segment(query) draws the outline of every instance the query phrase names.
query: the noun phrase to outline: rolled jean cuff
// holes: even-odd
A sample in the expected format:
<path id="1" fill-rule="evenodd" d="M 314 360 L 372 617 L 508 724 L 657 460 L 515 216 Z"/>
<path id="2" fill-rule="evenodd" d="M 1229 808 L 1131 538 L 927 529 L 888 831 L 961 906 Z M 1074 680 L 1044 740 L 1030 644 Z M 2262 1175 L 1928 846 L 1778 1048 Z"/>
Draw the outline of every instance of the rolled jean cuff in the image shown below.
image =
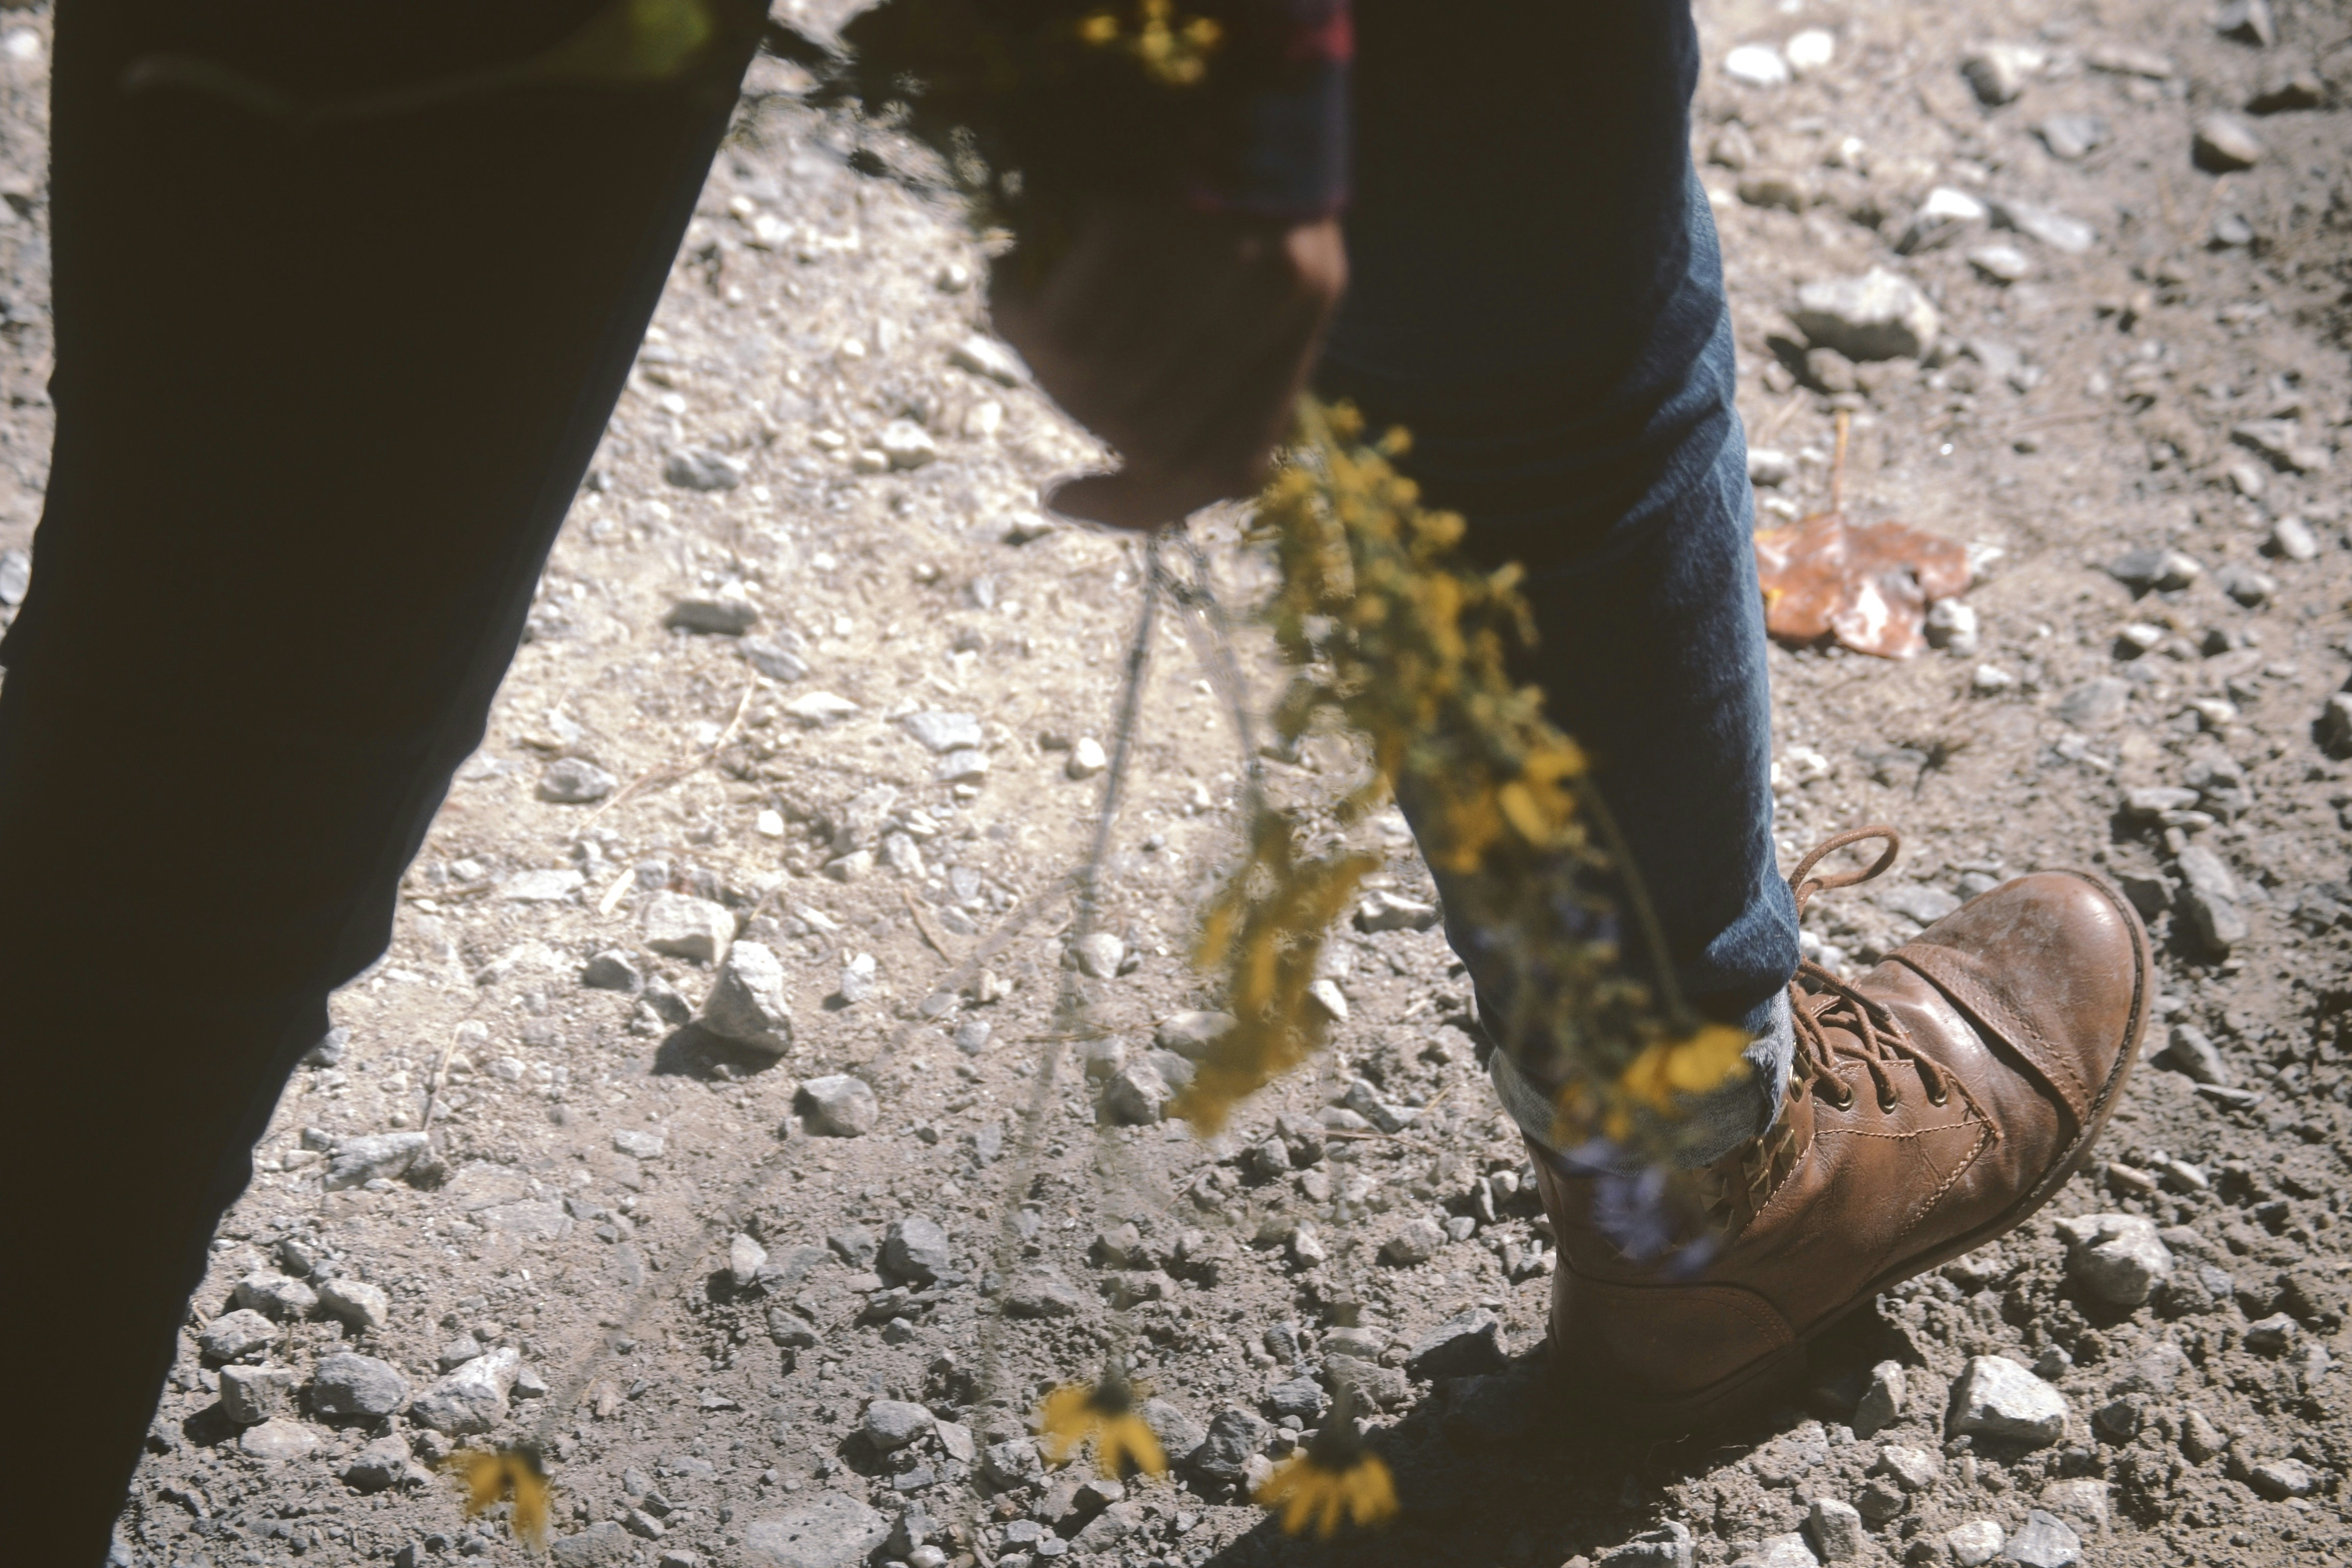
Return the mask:
<path id="1" fill-rule="evenodd" d="M 1697 1169 L 1712 1163 L 1772 1127 L 1786 1094 L 1793 1060 L 1794 1038 L 1788 995 L 1783 992 L 1771 998 L 1743 1056 L 1753 1070 L 1742 1080 L 1700 1095 L 1678 1097 L 1683 1112 L 1670 1159 L 1677 1169 Z M 1506 1051 L 1498 1047 L 1489 1055 L 1489 1076 L 1500 1102 L 1530 1142 L 1550 1152 L 1564 1167 L 1581 1166 L 1593 1174 L 1611 1169 L 1637 1170 L 1643 1162 L 1594 1162 L 1591 1148 L 1579 1149 L 1572 1157 L 1555 1148 L 1555 1114 L 1551 1099 L 1522 1074 Z"/>

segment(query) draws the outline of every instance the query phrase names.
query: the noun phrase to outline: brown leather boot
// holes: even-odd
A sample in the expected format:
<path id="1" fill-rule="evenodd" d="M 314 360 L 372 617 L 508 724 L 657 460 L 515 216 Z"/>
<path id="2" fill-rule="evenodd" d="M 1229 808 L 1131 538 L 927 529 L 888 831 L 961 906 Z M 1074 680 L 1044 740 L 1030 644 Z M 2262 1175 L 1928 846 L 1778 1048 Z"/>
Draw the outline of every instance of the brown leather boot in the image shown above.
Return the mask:
<path id="1" fill-rule="evenodd" d="M 1808 963 L 1791 985 L 1798 1060 L 1777 1125 L 1705 1173 L 1726 1229 L 1712 1260 L 1696 1271 L 1628 1260 L 1593 1224 L 1594 1180 L 1565 1173 L 1538 1149 L 1534 1164 L 1559 1246 L 1551 1318 L 1551 1358 L 1572 1394 L 1609 1403 L 1646 1426 L 1688 1427 L 1765 1395 L 1802 1367 L 1805 1342 L 1871 1297 L 2005 1233 L 2039 1208 L 2075 1169 L 2110 1117 L 2138 1047 L 2155 992 L 2150 944 L 2134 910 L 2110 884 L 2091 874 L 2062 870 L 2020 877 L 1978 897 L 1849 984 Z M 1814 891 L 1868 880 L 1895 860 L 1895 832 L 1874 826 L 1835 836 L 1805 858 L 1791 877 L 1800 911 Z M 1815 877 L 1812 868 L 1831 850 L 1874 837 L 1889 846 L 1869 870 Z"/>

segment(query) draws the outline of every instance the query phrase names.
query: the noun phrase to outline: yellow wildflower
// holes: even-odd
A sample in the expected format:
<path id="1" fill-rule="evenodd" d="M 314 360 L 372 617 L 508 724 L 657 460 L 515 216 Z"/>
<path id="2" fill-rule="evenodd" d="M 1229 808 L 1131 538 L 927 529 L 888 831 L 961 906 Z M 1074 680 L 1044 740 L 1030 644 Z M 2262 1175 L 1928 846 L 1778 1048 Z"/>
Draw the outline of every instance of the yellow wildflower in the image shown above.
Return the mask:
<path id="1" fill-rule="evenodd" d="M 467 1489 L 463 1510 L 469 1519 L 480 1515 L 502 1500 L 512 1500 L 509 1526 L 515 1540 L 537 1551 L 546 1547 L 549 1531 L 551 1486 L 538 1448 L 528 1444 L 491 1450 L 460 1450 L 443 1462 L 442 1468 L 458 1476 Z"/>
<path id="2" fill-rule="evenodd" d="M 1090 1438 L 1094 1441 L 1096 1468 L 1115 1479 L 1138 1470 L 1156 1475 L 1164 1472 L 1168 1462 L 1156 1438 L 1134 1407 L 1133 1390 L 1116 1363 L 1093 1385 L 1066 1384 L 1046 1394 L 1038 1415 L 1044 1458 L 1055 1467 L 1066 1463 Z"/>
<path id="3" fill-rule="evenodd" d="M 1287 1533 L 1299 1534 L 1311 1525 L 1319 1539 L 1329 1540 L 1344 1522 L 1368 1528 L 1387 1522 L 1399 1512 L 1391 1474 L 1384 1461 L 1361 1442 L 1344 1391 L 1307 1450 L 1286 1461 L 1253 1493 L 1253 1500 L 1269 1510 L 1282 1510 L 1281 1528 Z"/>

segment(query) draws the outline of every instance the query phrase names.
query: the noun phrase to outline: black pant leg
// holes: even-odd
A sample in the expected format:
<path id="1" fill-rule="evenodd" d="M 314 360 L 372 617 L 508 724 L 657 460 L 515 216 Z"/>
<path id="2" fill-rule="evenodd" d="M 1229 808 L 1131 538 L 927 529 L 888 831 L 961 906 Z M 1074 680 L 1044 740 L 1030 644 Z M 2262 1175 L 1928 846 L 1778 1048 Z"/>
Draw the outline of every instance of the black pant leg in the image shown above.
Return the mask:
<path id="1" fill-rule="evenodd" d="M 185 91 L 125 92 L 126 69 L 161 52 L 222 59 L 298 93 L 350 95 L 520 59 L 577 26 L 591 3 L 496 8 L 439 0 L 331 6 L 90 0 L 59 10 L 52 106 L 58 437 L 31 593 L 0 655 L 0 1040 L 16 1095 L 5 1189 L 23 1195 L 16 1253 L 73 1287 L 17 1293 L 18 1396 L 44 1417 L 10 1438 L 11 1550 L 27 1562 L 94 1564 L 102 1556 L 213 1226 L 249 1177 L 248 1156 L 296 1057 L 323 1026 L 325 995 L 383 950 L 397 885 L 458 764 L 478 744 L 548 550 L 625 376 L 732 104 L 750 36 L 720 44 L 690 79 L 649 89 L 525 87 L 304 131 Z"/>

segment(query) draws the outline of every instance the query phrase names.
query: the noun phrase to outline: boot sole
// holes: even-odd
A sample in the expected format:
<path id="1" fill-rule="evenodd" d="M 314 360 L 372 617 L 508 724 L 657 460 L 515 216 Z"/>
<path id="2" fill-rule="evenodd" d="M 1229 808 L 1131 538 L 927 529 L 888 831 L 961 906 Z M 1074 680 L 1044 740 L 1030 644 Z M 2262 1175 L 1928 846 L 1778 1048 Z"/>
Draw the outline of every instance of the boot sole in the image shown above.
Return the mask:
<path id="1" fill-rule="evenodd" d="M 1850 1303 L 1801 1332 L 1789 1347 L 1705 1389 L 1667 1400 L 1649 1400 L 1576 1377 L 1557 1355 L 1549 1356 L 1555 1386 L 1564 1396 L 1606 1409 L 1647 1436 L 1680 1435 L 1717 1422 L 1769 1395 L 1803 1368 L 1809 1344 L 1872 1298 L 2011 1231 L 2042 1208 L 2077 1171 L 2106 1127 L 2143 1046 L 2154 989 L 2152 946 L 2137 912 L 2105 879 L 2080 870 L 2058 868 L 2090 884 L 2119 913 L 2132 935 L 2135 959 L 2135 993 L 2128 1037 L 2074 1140 L 2061 1153 L 2040 1182 L 2000 1215 L 1958 1237 L 1889 1268 L 1864 1286 Z"/>

